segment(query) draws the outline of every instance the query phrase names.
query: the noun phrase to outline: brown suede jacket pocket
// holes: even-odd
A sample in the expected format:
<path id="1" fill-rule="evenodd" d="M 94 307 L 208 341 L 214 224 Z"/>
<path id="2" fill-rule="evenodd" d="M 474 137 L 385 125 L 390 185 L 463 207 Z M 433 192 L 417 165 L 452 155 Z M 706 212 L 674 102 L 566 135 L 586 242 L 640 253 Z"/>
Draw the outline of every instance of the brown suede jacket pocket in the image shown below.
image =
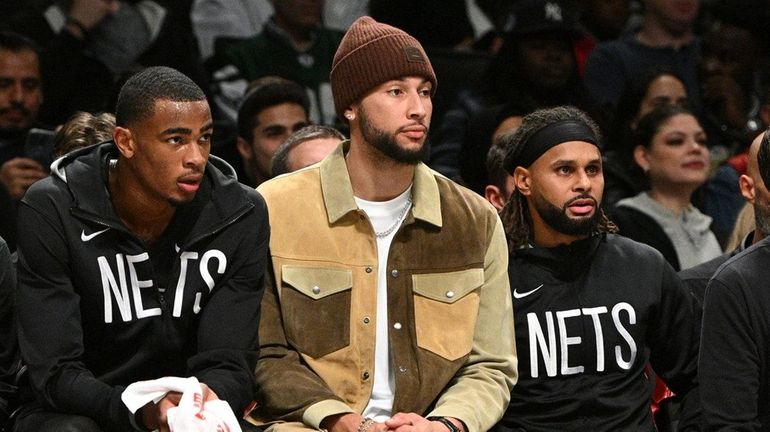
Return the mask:
<path id="1" fill-rule="evenodd" d="M 475 330 L 475 325 L 479 307 L 479 294 L 477 289 L 484 284 L 483 268 L 475 268 L 458 271 L 443 273 L 419 274 L 412 275 L 416 334 L 418 346 L 434 353 L 448 360 L 453 361 L 469 353 L 472 347 Z"/>
<path id="2" fill-rule="evenodd" d="M 350 315 L 352 280 L 352 271 L 347 269 L 310 267 L 282 265 L 281 306 L 285 331 L 288 342 L 301 352 L 314 358 L 318 358 L 348 346 L 350 338 Z"/>

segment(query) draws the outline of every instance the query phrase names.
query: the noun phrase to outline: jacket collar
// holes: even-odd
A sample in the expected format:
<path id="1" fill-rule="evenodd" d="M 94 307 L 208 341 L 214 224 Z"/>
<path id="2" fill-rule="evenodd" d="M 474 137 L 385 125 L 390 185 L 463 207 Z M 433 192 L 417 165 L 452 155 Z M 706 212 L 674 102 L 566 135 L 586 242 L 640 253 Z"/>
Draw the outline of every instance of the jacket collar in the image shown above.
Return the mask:
<path id="1" fill-rule="evenodd" d="M 350 212 L 359 210 L 355 200 L 345 161 L 345 157 L 351 142 L 347 140 L 342 143 L 329 155 L 320 164 L 321 187 L 329 223 L 333 224 Z M 441 208 L 439 191 L 434 172 L 423 163 L 418 163 L 416 167 L 413 182 L 413 204 L 412 213 L 414 218 L 431 224 L 438 227 L 442 226 Z"/>
<path id="2" fill-rule="evenodd" d="M 72 211 L 76 215 L 108 226 L 126 231 L 113 209 L 107 186 L 107 167 L 110 159 L 116 158 L 118 152 L 113 142 L 106 142 L 77 150 L 59 159 L 52 166 L 53 174 L 67 184 L 74 201 Z M 238 182 L 233 168 L 221 159 L 211 156 L 205 170 L 205 176 L 211 188 L 211 199 L 203 204 L 203 208 L 189 239 L 193 241 L 200 238 L 202 234 L 213 233 L 233 222 L 252 208 L 253 204 L 247 198 L 244 189 Z"/>

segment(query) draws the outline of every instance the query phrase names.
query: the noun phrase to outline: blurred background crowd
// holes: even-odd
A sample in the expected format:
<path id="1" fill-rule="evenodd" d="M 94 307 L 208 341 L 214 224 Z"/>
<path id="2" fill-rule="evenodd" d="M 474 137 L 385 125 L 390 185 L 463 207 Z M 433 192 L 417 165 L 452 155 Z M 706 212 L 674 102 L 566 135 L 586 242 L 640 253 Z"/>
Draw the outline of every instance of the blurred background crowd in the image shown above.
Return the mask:
<path id="1" fill-rule="evenodd" d="M 678 269 L 696 265 L 726 250 L 741 213 L 741 229 L 748 233 L 754 224 L 738 182 L 747 171 L 749 145 L 770 123 L 770 0 L 135 0 L 5 0 L 0 5 L 0 131 L 0 235 L 15 246 L 15 206 L 31 183 L 47 176 L 53 156 L 109 137 L 116 94 L 128 76 L 147 66 L 166 65 L 182 71 L 207 91 L 216 120 L 212 153 L 225 159 L 238 170 L 240 181 L 255 186 L 273 176 L 272 157 L 290 135 L 309 125 L 329 127 L 321 135 L 332 143 L 315 149 L 307 164 L 321 157 L 348 133 L 335 114 L 329 80 L 332 59 L 345 30 L 359 16 L 368 15 L 409 32 L 425 46 L 439 80 L 430 129 L 428 165 L 502 206 L 511 192 L 494 139 L 516 128 L 523 116 L 539 108 L 571 104 L 589 113 L 602 128 L 606 187 L 603 207 L 627 233 L 664 250 L 674 247 L 670 261 Z M 681 264 L 682 251 L 668 224 L 680 224 L 684 237 L 702 236 L 704 223 L 711 241 Z M 648 221 L 651 217 L 658 227 L 652 232 L 646 229 Z M 285 154 L 280 171 L 286 172 Z"/>

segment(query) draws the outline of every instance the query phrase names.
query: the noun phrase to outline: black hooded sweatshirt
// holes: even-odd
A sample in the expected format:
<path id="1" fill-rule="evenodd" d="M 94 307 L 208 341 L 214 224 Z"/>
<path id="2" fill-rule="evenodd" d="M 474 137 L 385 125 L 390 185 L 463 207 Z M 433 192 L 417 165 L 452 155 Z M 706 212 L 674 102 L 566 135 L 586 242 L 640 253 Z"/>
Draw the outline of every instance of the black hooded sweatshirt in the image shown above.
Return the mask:
<path id="1" fill-rule="evenodd" d="M 698 411 L 696 390 L 697 330 L 694 323 L 693 300 L 659 252 L 645 245 L 611 234 L 597 234 L 587 239 L 554 248 L 529 247 L 513 251 L 509 264 L 509 276 L 514 308 L 519 379 L 512 391 L 510 405 L 500 424 L 502 430 L 553 431 L 655 431 L 650 407 L 652 387 L 644 370 L 648 362 L 673 391 L 684 398 L 680 430 L 687 430 L 688 424 L 697 421 Z"/>
<path id="2" fill-rule="evenodd" d="M 230 166 L 212 156 L 207 164 L 203 181 L 193 201 L 179 206 L 165 233 L 149 248 L 124 226 L 113 210 L 107 186 L 108 162 L 118 156 L 113 142 L 107 142 L 77 151 L 53 163 L 51 176 L 34 184 L 26 193 L 19 210 L 19 247 L 18 288 L 19 342 L 37 398 L 47 409 L 91 417 L 106 431 L 133 430 L 129 412 L 121 400 L 121 393 L 129 383 L 169 376 L 195 376 L 231 405 L 237 417 L 254 395 L 253 372 L 257 356 L 257 332 L 269 233 L 266 205 L 259 193 L 237 182 Z"/>

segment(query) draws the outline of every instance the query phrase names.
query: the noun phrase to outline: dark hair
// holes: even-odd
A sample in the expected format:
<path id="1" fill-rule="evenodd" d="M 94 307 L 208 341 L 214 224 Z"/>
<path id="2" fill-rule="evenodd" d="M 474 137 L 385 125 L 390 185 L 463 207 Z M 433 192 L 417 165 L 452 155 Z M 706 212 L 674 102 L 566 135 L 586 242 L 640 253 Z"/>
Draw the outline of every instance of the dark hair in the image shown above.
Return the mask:
<path id="1" fill-rule="evenodd" d="M 684 107 L 672 106 L 662 106 L 656 108 L 644 116 L 639 120 L 631 138 L 631 142 L 634 148 L 639 145 L 649 149 L 652 143 L 654 137 L 658 132 L 663 124 L 667 122 L 672 117 L 682 114 L 689 115 L 698 118 L 690 110 Z"/>
<path id="2" fill-rule="evenodd" d="M 562 106 L 538 110 L 524 117 L 522 123 L 516 131 L 510 134 L 503 135 L 501 139 L 509 154 L 518 151 L 518 147 L 525 146 L 530 138 L 541 129 L 551 124 L 567 120 L 573 120 L 582 122 L 592 129 L 598 141 L 602 140 L 598 125 L 584 112 L 572 106 Z M 527 200 L 517 189 L 513 191 L 510 199 L 501 212 L 501 219 L 503 223 L 508 241 L 509 250 L 514 250 L 526 246 L 531 243 L 531 229 L 532 221 L 529 214 Z M 600 207 L 601 213 L 598 226 L 599 232 L 617 232 L 617 228 L 606 216 Z"/>
<path id="3" fill-rule="evenodd" d="M 112 139 L 113 131 L 115 127 L 115 116 L 110 113 L 102 113 L 96 116 L 87 112 L 76 112 L 64 123 L 59 131 L 55 135 L 53 144 L 55 156 L 59 157 L 76 149 Z"/>
<path id="4" fill-rule="evenodd" d="M 345 136 L 335 128 L 319 125 L 308 125 L 290 135 L 284 143 L 279 146 L 272 158 L 271 163 L 271 174 L 273 177 L 290 172 L 288 166 L 288 158 L 290 151 L 302 143 L 311 140 L 326 138 L 344 140 Z"/>
<path id="5" fill-rule="evenodd" d="M 149 118 L 153 113 L 155 103 L 159 100 L 168 100 L 178 102 L 206 101 L 206 96 L 199 86 L 188 77 L 175 69 L 161 66 L 147 68 L 137 73 L 128 79 L 122 87 L 118 96 L 116 108 L 116 125 L 122 127 Z"/>
<path id="6" fill-rule="evenodd" d="M 502 189 L 505 188 L 507 179 L 510 174 L 504 169 L 504 161 L 506 153 L 506 147 L 509 142 L 505 135 L 514 133 L 512 132 L 502 134 L 499 138 L 494 140 L 486 155 L 486 168 L 488 176 L 488 183 Z"/>
<path id="7" fill-rule="evenodd" d="M 758 163 L 760 174 L 766 187 L 770 184 L 770 127 L 764 131 L 758 152 Z"/>
<path id="8" fill-rule="evenodd" d="M 627 160 L 632 160 L 633 146 L 629 146 L 628 139 L 633 133 L 632 124 L 640 112 L 640 106 L 652 83 L 662 76 L 672 76 L 681 82 L 684 87 L 684 82 L 681 76 L 666 66 L 659 65 L 648 69 L 640 76 L 627 82 L 616 104 L 609 131 L 606 150 L 616 150 Z"/>
<path id="9" fill-rule="evenodd" d="M 301 106 L 308 116 L 310 103 L 304 87 L 296 82 L 277 76 L 266 76 L 253 81 L 249 86 L 243 101 L 238 111 L 237 120 L 237 126 L 238 136 L 250 142 L 253 138 L 253 130 L 256 125 L 256 115 L 267 108 L 285 103 L 294 103 Z"/>
<path id="10" fill-rule="evenodd" d="M 39 56 L 41 51 L 39 45 L 32 40 L 18 33 L 6 30 L 2 30 L 0 33 L 0 49 L 11 51 L 16 53 L 27 50 L 32 51 Z"/>

